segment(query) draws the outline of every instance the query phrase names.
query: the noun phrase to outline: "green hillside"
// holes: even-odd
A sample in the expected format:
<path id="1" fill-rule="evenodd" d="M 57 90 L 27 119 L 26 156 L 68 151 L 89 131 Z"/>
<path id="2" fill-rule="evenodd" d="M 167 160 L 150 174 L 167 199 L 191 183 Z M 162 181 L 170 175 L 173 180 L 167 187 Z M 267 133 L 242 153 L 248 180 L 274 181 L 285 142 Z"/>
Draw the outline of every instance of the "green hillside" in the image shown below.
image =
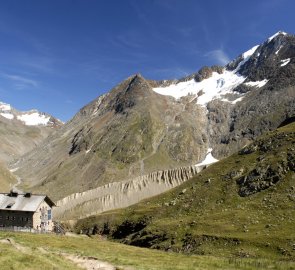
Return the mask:
<path id="1" fill-rule="evenodd" d="M 263 136 L 237 153 L 211 166 L 184 184 L 164 194 L 145 201 L 128 208 L 105 213 L 97 216 L 81 220 L 76 224 L 76 231 L 90 234 L 99 233 L 108 235 L 108 237 L 127 244 L 183 253 L 239 258 L 271 258 L 277 260 L 295 260 L 295 173 L 295 122 Z"/>
<path id="2" fill-rule="evenodd" d="M 211 256 L 203 256 L 178 254 L 124 245 L 107 241 L 100 237 L 72 236 L 66 236 L 23 233 L 0 232 L 0 262 L 1 270 L 21 269 L 24 270 L 42 270 L 87 269 L 124 270 L 191 270 L 224 269 L 232 270 L 239 269 L 250 270 L 259 267 L 262 269 L 294 269 L 295 262 L 279 261 L 272 259 L 266 259 L 254 260 L 250 258 L 237 259 L 229 258 L 222 258 Z M 102 268 L 101 263 L 107 263 L 108 267 Z"/>

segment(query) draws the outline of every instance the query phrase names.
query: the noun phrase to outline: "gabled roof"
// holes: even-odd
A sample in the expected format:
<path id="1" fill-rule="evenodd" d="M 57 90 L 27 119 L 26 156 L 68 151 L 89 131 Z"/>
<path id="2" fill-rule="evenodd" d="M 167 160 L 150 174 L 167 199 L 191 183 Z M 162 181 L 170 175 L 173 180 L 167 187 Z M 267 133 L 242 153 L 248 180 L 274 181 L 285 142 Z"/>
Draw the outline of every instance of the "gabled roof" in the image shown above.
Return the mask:
<path id="1" fill-rule="evenodd" d="M 50 207 L 56 205 L 45 195 L 37 195 L 26 193 L 28 194 L 19 194 L 15 192 L 10 192 L 12 193 L 0 193 L 0 210 L 22 211 L 35 212 L 38 208 L 41 203 L 45 200 L 46 202 Z"/>

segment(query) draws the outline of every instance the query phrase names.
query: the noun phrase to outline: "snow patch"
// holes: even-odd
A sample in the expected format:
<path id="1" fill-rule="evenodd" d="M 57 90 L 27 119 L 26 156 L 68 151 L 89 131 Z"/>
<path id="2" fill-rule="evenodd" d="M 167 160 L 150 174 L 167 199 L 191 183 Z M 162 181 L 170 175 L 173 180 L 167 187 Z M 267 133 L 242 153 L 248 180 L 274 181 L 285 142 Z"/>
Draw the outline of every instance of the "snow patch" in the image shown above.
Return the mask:
<path id="1" fill-rule="evenodd" d="M 248 58 L 248 59 L 252 56 L 259 46 L 260 45 L 257 45 L 255 46 L 249 50 L 243 53 L 242 55 L 244 59 Z"/>
<path id="2" fill-rule="evenodd" d="M 233 104 L 233 105 L 240 101 L 244 98 L 244 95 L 240 97 L 233 100 L 230 100 L 226 98 L 222 98 L 221 101 L 227 102 Z"/>
<path id="3" fill-rule="evenodd" d="M 210 147 L 207 151 L 207 153 L 205 159 L 201 162 L 195 165 L 196 167 L 208 165 L 212 164 L 219 161 L 220 160 L 215 159 L 212 155 L 212 153 L 211 153 L 213 149 L 211 148 Z"/>
<path id="4" fill-rule="evenodd" d="M 12 173 L 18 170 L 19 168 L 17 168 L 19 167 L 15 168 L 8 170 Z"/>
<path id="5" fill-rule="evenodd" d="M 88 154 L 92 149 L 93 145 L 94 146 L 93 144 L 90 148 L 85 151 L 85 154 Z"/>
<path id="6" fill-rule="evenodd" d="M 287 59 L 286 59 L 279 61 L 283 64 L 279 65 L 282 67 L 285 66 L 289 63 L 291 59 L 289 58 Z"/>
<path id="7" fill-rule="evenodd" d="M 0 113 L 1 115 L 2 116 L 10 120 L 14 119 L 14 115 L 10 113 Z"/>
<path id="8" fill-rule="evenodd" d="M 277 56 L 279 52 L 283 47 L 282 44 L 276 52 L 275 53 Z"/>
<path id="9" fill-rule="evenodd" d="M 0 110 L 5 112 L 10 111 L 11 111 L 11 106 L 8 104 L 1 102 L 0 103 Z"/>
<path id="10" fill-rule="evenodd" d="M 252 81 L 244 83 L 245 85 L 253 87 L 257 87 L 260 88 L 264 86 L 268 81 L 269 80 L 265 79 L 261 81 Z"/>
<path id="11" fill-rule="evenodd" d="M 269 42 L 279 35 L 282 34 L 283 35 L 287 35 L 287 33 L 282 31 L 280 31 L 276 33 L 272 36 L 268 38 L 268 42 Z"/>
<path id="12" fill-rule="evenodd" d="M 193 94 L 197 96 L 197 104 L 204 106 L 209 102 L 215 99 L 220 98 L 227 94 L 233 93 L 232 90 L 239 85 L 244 82 L 246 78 L 233 71 L 224 70 L 222 74 L 216 73 L 218 72 L 213 72 L 211 77 L 207 79 L 202 80 L 201 82 L 197 82 L 193 79 L 185 82 L 181 82 L 164 87 L 157 87 L 152 89 L 157 93 L 163 95 L 168 95 L 178 99 L 185 96 Z"/>
<path id="13" fill-rule="evenodd" d="M 238 72 L 241 66 L 245 64 L 255 52 L 259 46 L 260 45 L 257 45 L 251 48 L 251 49 L 247 51 L 242 54 L 243 60 L 239 63 L 237 67 L 234 71 L 234 72 Z"/>
<path id="14" fill-rule="evenodd" d="M 242 97 L 240 97 L 232 101 L 227 101 L 230 102 L 231 104 L 235 104 L 243 99 L 243 95 Z"/>
<path id="15" fill-rule="evenodd" d="M 104 98 L 107 94 L 104 94 L 100 96 L 97 101 L 95 105 L 95 108 L 92 114 L 92 116 L 96 115 L 98 112 L 101 104 Z"/>
<path id="16" fill-rule="evenodd" d="M 18 116 L 17 115 L 17 119 L 23 122 L 27 125 L 29 126 L 42 125 L 47 125 L 49 121 L 50 117 L 45 115 L 40 114 L 37 112 L 32 112 L 34 113 L 29 113 Z"/>

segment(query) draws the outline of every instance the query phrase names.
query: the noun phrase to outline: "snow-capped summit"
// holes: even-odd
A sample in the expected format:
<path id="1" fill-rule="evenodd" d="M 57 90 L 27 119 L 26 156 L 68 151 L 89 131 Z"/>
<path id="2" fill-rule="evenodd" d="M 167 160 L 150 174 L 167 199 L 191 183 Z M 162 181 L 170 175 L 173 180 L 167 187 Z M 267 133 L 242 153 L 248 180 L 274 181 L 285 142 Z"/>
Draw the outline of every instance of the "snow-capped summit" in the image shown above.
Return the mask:
<path id="1" fill-rule="evenodd" d="M 3 111 L 10 111 L 11 109 L 11 108 L 10 104 L 5 104 L 7 103 L 0 102 L 0 110 Z"/>
<path id="2" fill-rule="evenodd" d="M 10 104 L 5 104 L 7 103 L 0 102 L 0 115 L 6 118 L 11 120 L 14 119 L 14 116 L 11 111 L 12 109 Z"/>
<path id="3" fill-rule="evenodd" d="M 45 114 L 40 113 L 36 111 L 30 111 L 26 113 L 24 113 L 21 115 L 17 116 L 17 119 L 21 121 L 27 125 L 48 125 L 50 120 L 50 116 L 46 116 Z"/>
<path id="4" fill-rule="evenodd" d="M 192 101 L 202 106 L 207 106 L 208 103 L 216 99 L 234 104 L 242 100 L 248 91 L 266 86 L 272 76 L 276 73 L 279 68 L 283 68 L 289 65 L 293 61 L 289 54 L 293 54 L 292 45 L 295 41 L 295 37 L 286 39 L 285 36 L 292 37 L 285 32 L 279 31 L 267 39 L 264 43 L 255 46 L 240 55 L 224 67 L 221 72 L 216 72 L 213 68 L 202 80 L 196 79 L 196 76 L 192 76 L 187 80 L 172 81 L 170 84 L 160 84 L 153 88 L 154 91 L 163 95 L 168 95 L 178 99 L 185 96 L 193 95 Z M 236 89 L 239 88 L 243 87 L 242 91 Z M 273 40 L 275 42 L 269 42 Z"/>
<path id="5" fill-rule="evenodd" d="M 275 38 L 276 37 L 280 35 L 285 35 L 283 36 L 287 35 L 287 33 L 282 31 L 279 31 L 273 35 L 272 36 L 268 38 L 268 42 L 269 42 Z"/>
<path id="6" fill-rule="evenodd" d="M 36 110 L 31 110 L 26 112 L 22 112 L 15 109 L 9 104 L 1 102 L 0 103 L 0 115 L 5 118 L 11 120 L 15 120 L 20 122 L 25 125 L 30 126 L 40 126 L 38 125 L 46 126 L 50 126 L 59 125 L 63 123 L 59 120 L 45 113 L 42 113 Z"/>

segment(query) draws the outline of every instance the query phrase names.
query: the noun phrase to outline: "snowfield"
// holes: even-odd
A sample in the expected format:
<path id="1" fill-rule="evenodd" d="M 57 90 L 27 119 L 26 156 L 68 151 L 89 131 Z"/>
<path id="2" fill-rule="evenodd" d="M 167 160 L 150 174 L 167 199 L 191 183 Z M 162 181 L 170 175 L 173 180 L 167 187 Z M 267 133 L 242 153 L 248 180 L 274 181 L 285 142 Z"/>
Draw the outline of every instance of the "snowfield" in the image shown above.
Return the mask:
<path id="1" fill-rule="evenodd" d="M 196 103 L 202 106 L 206 106 L 208 102 L 218 98 L 222 99 L 223 96 L 227 94 L 233 93 L 233 89 L 242 83 L 243 83 L 246 78 L 234 71 L 224 70 L 222 74 L 216 73 L 218 72 L 213 72 L 211 77 L 200 82 L 197 82 L 193 79 L 186 82 L 182 82 L 165 87 L 161 87 L 153 88 L 153 90 L 159 94 L 172 96 L 177 99 L 189 95 L 197 95 L 197 101 Z"/>
<path id="2" fill-rule="evenodd" d="M 27 125 L 31 126 L 38 125 L 47 125 L 49 121 L 50 117 L 48 116 L 43 115 L 38 113 L 39 112 L 35 112 L 31 113 L 27 113 L 19 116 L 17 116 L 17 119 L 23 122 Z"/>
<path id="3" fill-rule="evenodd" d="M 0 113 L 1 115 L 2 116 L 10 120 L 14 119 L 14 115 L 10 113 Z"/>
<path id="4" fill-rule="evenodd" d="M 2 112 L 6 112 L 11 110 L 11 106 L 8 104 L 1 102 L 0 103 L 0 109 Z"/>
<path id="5" fill-rule="evenodd" d="M 222 74 L 216 73 L 218 72 L 213 72 L 211 77 L 203 80 L 201 82 L 197 82 L 193 79 L 185 82 L 181 82 L 164 87 L 157 87 L 152 89 L 157 93 L 163 95 L 168 95 L 178 99 L 185 96 L 190 95 L 196 95 L 196 103 L 204 107 L 211 101 L 215 99 L 219 99 L 225 102 L 230 102 L 232 105 L 242 100 L 244 96 L 244 94 L 233 93 L 233 89 L 242 84 L 247 78 L 239 74 L 240 67 L 245 64 L 256 51 L 260 45 L 256 45 L 247 51 L 242 54 L 242 59 L 235 70 L 231 71 L 226 69 L 223 70 Z M 255 82 L 250 82 L 244 83 L 249 86 L 262 87 L 269 81 L 265 79 L 264 80 Z M 228 94 L 235 94 L 236 99 L 232 100 L 229 100 L 224 96 Z"/>

